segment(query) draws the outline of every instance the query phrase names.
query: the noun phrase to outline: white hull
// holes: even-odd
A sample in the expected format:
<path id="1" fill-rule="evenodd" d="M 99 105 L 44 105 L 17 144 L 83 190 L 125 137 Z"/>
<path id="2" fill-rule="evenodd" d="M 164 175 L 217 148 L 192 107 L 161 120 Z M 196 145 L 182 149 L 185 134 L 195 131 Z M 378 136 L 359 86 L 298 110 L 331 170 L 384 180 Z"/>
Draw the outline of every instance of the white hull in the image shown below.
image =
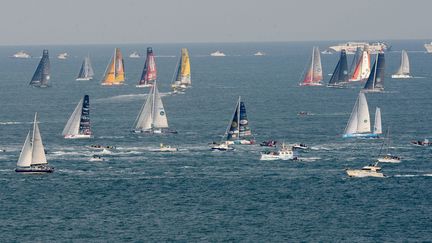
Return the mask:
<path id="1" fill-rule="evenodd" d="M 226 140 L 226 144 L 231 145 L 250 145 L 254 144 L 254 141 L 252 140 L 243 140 L 245 139 L 241 140 L 227 141 Z"/>
<path id="2" fill-rule="evenodd" d="M 145 84 L 141 85 L 137 85 L 134 87 L 140 88 L 144 88 L 151 87 L 154 85 L 152 84 Z"/>
<path id="3" fill-rule="evenodd" d="M 101 83 L 102 86 L 115 86 L 124 85 L 124 83 Z"/>
<path id="4" fill-rule="evenodd" d="M 291 153 L 289 154 L 278 155 L 268 154 L 261 154 L 261 156 L 260 160 L 268 161 L 277 160 L 293 160 L 294 158 L 293 154 Z"/>
<path id="5" fill-rule="evenodd" d="M 93 136 L 91 135 L 86 135 L 82 134 L 74 135 L 68 134 L 70 135 L 65 135 L 64 138 L 67 139 L 86 139 L 93 138 Z"/>
<path id="6" fill-rule="evenodd" d="M 323 86 L 323 83 L 319 82 L 315 83 L 300 83 L 300 86 Z"/>
<path id="7" fill-rule="evenodd" d="M 214 150 L 225 151 L 234 150 L 234 148 L 230 147 L 225 141 L 224 143 L 218 144 L 212 144 L 211 149 Z"/>
<path id="8" fill-rule="evenodd" d="M 35 174 L 50 173 L 54 172 L 54 168 L 44 164 L 40 164 L 42 165 L 32 165 L 28 167 L 17 167 L 15 170 L 15 172 L 20 173 L 31 174 Z"/>
<path id="9" fill-rule="evenodd" d="M 395 156 L 391 157 L 393 156 L 383 156 L 385 157 L 381 157 L 377 159 L 378 162 L 385 163 L 400 163 L 401 161 L 401 159 Z"/>
<path id="10" fill-rule="evenodd" d="M 351 169 L 347 169 L 346 172 L 348 176 L 353 177 L 361 177 L 359 178 L 366 177 L 376 177 L 381 178 L 385 177 L 383 173 L 379 172 L 371 171 L 359 170 Z"/>
<path id="11" fill-rule="evenodd" d="M 399 74 L 395 74 L 391 76 L 393 79 L 405 79 L 412 78 L 412 76 L 404 74 L 397 75 Z"/>
<path id="12" fill-rule="evenodd" d="M 346 42 L 348 43 L 340 44 L 335 46 L 331 46 L 328 48 L 332 51 L 336 52 L 340 52 L 342 49 L 346 51 L 346 54 L 355 54 L 357 47 L 363 48 L 366 46 L 371 54 L 374 54 L 387 50 L 388 46 L 384 43 L 372 43 L 372 44 L 365 42 Z"/>
<path id="13" fill-rule="evenodd" d="M 91 162 L 101 162 L 105 161 L 105 159 L 100 157 L 97 158 L 93 157 L 88 160 Z"/>
<path id="14" fill-rule="evenodd" d="M 89 77 L 85 78 L 77 78 L 76 81 L 88 81 L 94 79 L 92 77 Z"/>

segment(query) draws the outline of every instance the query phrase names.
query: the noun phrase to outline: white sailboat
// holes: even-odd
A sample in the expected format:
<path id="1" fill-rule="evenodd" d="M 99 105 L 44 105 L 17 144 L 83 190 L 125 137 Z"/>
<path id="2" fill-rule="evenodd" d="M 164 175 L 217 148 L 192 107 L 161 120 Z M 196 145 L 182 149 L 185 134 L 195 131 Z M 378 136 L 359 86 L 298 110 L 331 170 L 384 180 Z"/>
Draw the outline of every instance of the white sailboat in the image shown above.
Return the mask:
<path id="1" fill-rule="evenodd" d="M 78 81 L 87 81 L 93 79 L 94 73 L 89 56 L 87 56 L 83 61 L 80 71 L 77 78 L 75 79 Z"/>
<path id="2" fill-rule="evenodd" d="M 92 138 L 92 133 L 90 125 L 90 112 L 89 96 L 85 95 L 83 99 L 80 100 L 74 111 L 70 117 L 62 133 L 63 137 L 67 139 Z"/>
<path id="3" fill-rule="evenodd" d="M 371 64 L 369 51 L 367 47 L 364 47 L 362 50 L 361 47 L 358 47 L 354 58 L 351 67 L 351 77 L 349 80 L 350 82 L 357 81 L 362 81 L 367 80 L 369 76 L 371 71 L 370 64 Z"/>
<path id="4" fill-rule="evenodd" d="M 399 163 L 401 162 L 401 158 L 392 154 L 389 152 L 391 141 L 390 137 L 390 133 L 389 129 L 387 129 L 387 133 L 386 138 L 385 138 L 381 147 L 377 161 L 383 163 Z M 383 156 L 382 154 L 385 149 L 385 153 Z"/>
<path id="5" fill-rule="evenodd" d="M 400 66 L 398 70 L 395 74 L 392 75 L 392 78 L 397 79 L 401 79 L 412 78 L 412 76 L 410 76 L 410 67 L 408 55 L 406 51 L 404 50 L 402 50 L 401 58 L 401 62 Z"/>
<path id="6" fill-rule="evenodd" d="M 310 63 L 307 70 L 303 80 L 301 81 L 300 86 L 318 86 L 322 85 L 323 76 L 322 69 L 321 59 L 319 49 L 318 47 L 313 47 L 313 50 Z"/>
<path id="7" fill-rule="evenodd" d="M 172 133 L 178 133 L 173 130 L 169 130 L 168 122 L 165 110 L 162 101 L 161 97 L 158 90 L 156 80 L 152 86 L 148 95 L 147 99 L 145 103 L 142 107 L 135 121 L 134 126 L 133 132 L 138 133 L 149 133 L 153 134 Z"/>
<path id="8" fill-rule="evenodd" d="M 30 130 L 27 135 L 26 139 L 21 151 L 19 158 L 17 162 L 17 168 L 14 170 L 19 173 L 52 173 L 54 170 L 54 168 L 49 166 L 45 154 L 45 152 L 37 120 L 37 113 L 35 113 L 34 121 L 33 126 L 33 131 Z"/>
<path id="9" fill-rule="evenodd" d="M 380 108 L 377 107 L 376 111 L 374 128 L 374 132 L 371 134 L 371 130 L 369 110 L 365 94 L 362 92 L 360 92 L 351 114 L 350 118 L 345 129 L 343 136 L 343 138 L 362 137 L 368 137 L 372 138 L 377 137 L 382 133 L 381 117 L 381 113 Z"/>

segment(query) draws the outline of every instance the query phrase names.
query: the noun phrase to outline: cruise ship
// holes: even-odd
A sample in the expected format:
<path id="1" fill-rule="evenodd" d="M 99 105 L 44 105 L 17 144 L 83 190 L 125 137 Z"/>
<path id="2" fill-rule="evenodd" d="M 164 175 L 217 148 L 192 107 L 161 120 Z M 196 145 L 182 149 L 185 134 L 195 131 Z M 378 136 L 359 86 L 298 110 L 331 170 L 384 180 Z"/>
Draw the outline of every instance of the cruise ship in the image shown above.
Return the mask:
<path id="1" fill-rule="evenodd" d="M 426 48 L 427 53 L 432 53 L 432 42 L 428 44 L 424 44 L 425 50 Z"/>
<path id="2" fill-rule="evenodd" d="M 369 50 L 370 54 L 374 54 L 378 53 L 382 51 L 386 51 L 390 50 L 391 46 L 390 47 L 387 43 L 381 42 L 367 43 L 369 42 L 348 42 L 344 43 L 329 47 L 328 50 L 332 52 L 339 52 L 343 49 L 346 50 L 346 54 L 355 54 L 357 47 L 361 47 L 362 48 L 367 47 L 368 51 Z"/>

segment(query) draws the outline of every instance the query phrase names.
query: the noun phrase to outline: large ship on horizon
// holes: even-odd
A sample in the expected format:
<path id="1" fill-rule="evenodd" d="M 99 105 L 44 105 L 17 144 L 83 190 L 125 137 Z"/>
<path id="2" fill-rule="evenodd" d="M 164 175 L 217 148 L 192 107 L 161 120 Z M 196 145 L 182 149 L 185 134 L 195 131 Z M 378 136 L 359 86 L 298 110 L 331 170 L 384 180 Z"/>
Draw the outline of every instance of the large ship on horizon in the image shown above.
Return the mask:
<path id="1" fill-rule="evenodd" d="M 370 54 L 376 54 L 380 52 L 387 51 L 391 50 L 391 46 L 384 42 L 375 42 L 371 43 L 365 42 L 347 42 L 345 43 L 339 44 L 334 46 L 330 46 L 327 50 L 331 52 L 339 52 L 344 49 L 345 50 L 347 54 L 355 54 L 358 47 L 362 48 L 366 48 L 368 49 Z"/>

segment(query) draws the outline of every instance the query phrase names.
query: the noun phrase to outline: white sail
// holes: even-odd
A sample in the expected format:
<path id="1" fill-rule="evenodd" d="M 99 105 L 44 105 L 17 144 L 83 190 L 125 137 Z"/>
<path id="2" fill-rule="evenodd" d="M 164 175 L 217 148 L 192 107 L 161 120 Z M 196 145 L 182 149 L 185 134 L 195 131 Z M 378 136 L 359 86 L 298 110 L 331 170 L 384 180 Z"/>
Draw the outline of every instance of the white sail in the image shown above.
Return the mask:
<path id="1" fill-rule="evenodd" d="M 31 165 L 32 155 L 32 146 L 30 136 L 30 131 L 29 131 L 21 151 L 17 164 L 18 167 L 28 167 Z"/>
<path id="2" fill-rule="evenodd" d="M 379 107 L 377 107 L 376 110 L 375 114 L 374 129 L 374 134 L 382 134 L 382 125 L 381 116 L 381 112 Z"/>
<path id="3" fill-rule="evenodd" d="M 94 71 L 92 67 L 91 62 L 89 57 L 86 57 L 85 60 L 86 66 L 87 76 L 89 77 L 93 77 L 94 75 Z"/>
<path id="4" fill-rule="evenodd" d="M 357 100 L 355 104 L 349 120 L 344 133 L 346 134 L 350 134 L 363 133 L 370 132 L 370 125 L 369 116 L 370 118 L 369 111 L 367 101 L 364 93 L 360 92 Z"/>
<path id="5" fill-rule="evenodd" d="M 404 50 L 402 50 L 401 59 L 401 63 L 399 68 L 397 72 L 396 71 L 396 75 L 409 75 L 410 73 L 410 67 L 408 55 L 406 51 Z"/>
<path id="6" fill-rule="evenodd" d="M 82 110 L 83 99 L 81 99 L 74 111 L 70 117 L 66 125 L 63 130 L 62 134 L 63 136 L 68 135 L 78 135 L 79 133 L 79 128 Z"/>
<path id="7" fill-rule="evenodd" d="M 153 97 L 154 95 L 153 104 L 153 127 L 156 128 L 168 128 L 168 125 L 166 113 L 157 87 L 156 82 L 154 84 L 154 92 Z"/>
<path id="8" fill-rule="evenodd" d="M 32 145 L 32 156 L 31 165 L 43 164 L 47 164 L 44 147 L 42 141 L 42 140 L 37 122 L 37 112 L 35 115 L 33 132 Z"/>
<path id="9" fill-rule="evenodd" d="M 147 130 L 152 128 L 152 124 L 153 118 L 152 118 L 153 98 L 153 88 L 151 88 L 146 101 L 144 105 L 142 107 L 135 122 L 135 129 L 138 130 Z"/>

